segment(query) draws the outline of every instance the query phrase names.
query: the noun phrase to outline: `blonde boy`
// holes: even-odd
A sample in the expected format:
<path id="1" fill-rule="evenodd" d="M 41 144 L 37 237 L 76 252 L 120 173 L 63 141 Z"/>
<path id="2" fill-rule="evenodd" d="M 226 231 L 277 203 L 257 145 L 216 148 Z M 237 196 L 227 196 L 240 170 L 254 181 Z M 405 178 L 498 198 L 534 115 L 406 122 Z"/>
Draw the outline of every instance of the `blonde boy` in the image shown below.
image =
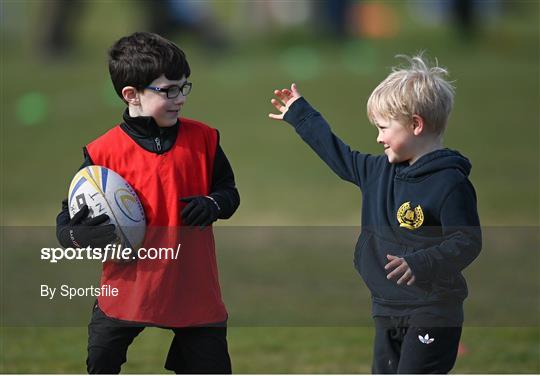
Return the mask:
<path id="1" fill-rule="evenodd" d="M 384 147 L 384 155 L 376 156 L 353 151 L 334 134 L 325 120 L 300 94 L 295 84 L 289 89 L 275 90 L 272 103 L 279 113 L 268 115 L 273 119 L 284 120 L 291 124 L 302 138 L 338 176 L 359 186 L 362 192 L 362 229 L 355 251 L 355 266 L 369 288 L 372 296 L 372 309 L 376 330 L 372 371 L 376 373 L 447 373 L 452 369 L 456 359 L 463 320 L 463 302 L 467 295 L 467 286 L 461 271 L 477 257 L 481 248 L 481 234 L 474 189 L 468 178 L 471 168 L 468 159 L 455 151 L 443 148 L 443 136 L 453 104 L 454 88 L 445 80 L 446 70 L 437 66 L 429 67 L 421 54 L 412 58 L 404 56 L 409 66 L 397 68 L 372 92 L 367 105 L 368 117 L 378 130 L 377 142 Z"/>

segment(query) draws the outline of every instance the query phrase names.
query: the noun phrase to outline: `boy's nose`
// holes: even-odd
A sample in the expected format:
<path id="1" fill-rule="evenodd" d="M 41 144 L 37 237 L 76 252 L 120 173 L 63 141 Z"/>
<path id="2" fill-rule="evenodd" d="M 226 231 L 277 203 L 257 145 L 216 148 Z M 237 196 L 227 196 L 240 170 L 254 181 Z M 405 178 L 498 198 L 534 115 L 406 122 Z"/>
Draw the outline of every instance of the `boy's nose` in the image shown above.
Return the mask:
<path id="1" fill-rule="evenodd" d="M 176 104 L 183 105 L 185 103 L 186 97 L 186 96 L 180 94 L 175 98 L 174 99 L 174 103 Z"/>

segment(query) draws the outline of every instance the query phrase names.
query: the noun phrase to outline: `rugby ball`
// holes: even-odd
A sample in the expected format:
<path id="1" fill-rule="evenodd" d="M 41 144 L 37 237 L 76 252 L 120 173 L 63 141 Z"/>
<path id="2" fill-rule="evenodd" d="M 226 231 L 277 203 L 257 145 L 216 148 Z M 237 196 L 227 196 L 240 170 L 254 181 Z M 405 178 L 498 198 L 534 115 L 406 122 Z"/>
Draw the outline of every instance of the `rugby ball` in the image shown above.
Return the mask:
<path id="1" fill-rule="evenodd" d="M 141 246 L 144 239 L 146 228 L 146 221 L 143 207 L 133 188 L 118 174 L 112 170 L 101 166 L 94 165 L 83 168 L 74 176 L 69 187 L 68 198 L 69 213 L 71 218 L 86 204 L 89 209 L 89 217 L 95 217 L 102 214 L 108 214 L 111 223 L 115 225 L 120 244 L 133 250 L 137 249 Z"/>

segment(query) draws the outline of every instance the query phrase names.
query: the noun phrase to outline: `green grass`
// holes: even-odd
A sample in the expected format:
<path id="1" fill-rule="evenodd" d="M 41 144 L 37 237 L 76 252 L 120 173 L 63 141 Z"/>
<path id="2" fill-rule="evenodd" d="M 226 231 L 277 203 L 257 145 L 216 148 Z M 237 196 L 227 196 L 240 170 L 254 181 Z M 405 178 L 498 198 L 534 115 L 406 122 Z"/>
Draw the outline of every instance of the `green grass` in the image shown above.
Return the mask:
<path id="1" fill-rule="evenodd" d="M 260 228 L 228 227 L 216 231 L 222 291 L 229 313 L 229 340 L 235 371 L 241 373 L 364 373 L 369 371 L 372 337 L 369 293 L 352 267 L 350 245 L 359 229 L 351 227 Z M 84 326 L 89 319 L 93 298 L 80 298 L 70 301 L 58 297 L 53 301 L 36 297 L 38 284 L 82 286 L 98 283 L 99 265 L 86 262 L 62 262 L 47 265 L 36 257 L 40 245 L 54 243 L 54 228 L 31 229 L 25 228 L 12 228 L 4 232 L 4 251 L 2 255 L 2 299 L 0 309 L 3 327 L 0 343 L 0 372 L 32 373 L 37 372 L 83 373 L 87 333 Z M 536 373 L 539 369 L 539 306 L 534 304 L 540 294 L 538 279 L 538 253 L 533 253 L 538 242 L 538 233 L 533 229 L 515 229 L 489 228 L 484 233 L 485 252 L 466 272 L 471 294 L 465 305 L 466 325 L 462 342 L 468 350 L 458 361 L 455 372 Z M 125 371 L 133 373 L 159 373 L 172 336 L 170 332 L 151 328 L 136 340 L 130 351 Z M 39 325 L 56 327 L 28 328 Z M 26 351 L 33 346 L 38 349 Z"/>
<path id="2" fill-rule="evenodd" d="M 220 129 L 224 148 L 234 168 L 243 206 L 228 224 L 246 225 L 327 224 L 357 225 L 361 203 L 356 187 L 338 180 L 298 138 L 287 124 L 270 121 L 266 116 L 273 108 L 269 103 L 273 89 L 297 81 L 303 93 L 327 118 L 337 133 L 354 148 L 380 154 L 375 129 L 367 123 L 365 104 L 371 91 L 389 72 L 389 67 L 397 63 L 393 56 L 398 53 L 413 53 L 423 48 L 449 68 L 457 87 L 456 103 L 446 137 L 446 144 L 468 155 L 473 163 L 472 180 L 477 189 L 481 217 L 484 224 L 538 224 L 539 157 L 538 152 L 538 18 L 535 3 L 528 3 L 529 14 L 510 17 L 469 43 L 459 43 L 446 28 L 409 30 L 396 39 L 339 44 L 299 37 L 286 43 L 269 40 L 249 40 L 220 55 L 210 57 L 192 38 L 183 43 L 192 65 L 194 89 L 185 107 L 185 116 L 200 119 Z M 5 34 L 2 85 L 3 127 L 4 219 L 6 224 L 52 224 L 61 199 L 66 194 L 68 183 L 82 160 L 80 148 L 116 123 L 122 110 L 119 100 L 111 102 L 111 93 L 103 95 L 108 84 L 105 51 L 115 38 L 133 28 L 124 23 L 138 16 L 127 11 L 127 18 L 107 31 L 96 28 L 122 8 L 119 3 L 97 2 L 88 5 L 77 47 L 71 60 L 50 63 L 39 61 L 30 34 Z M 20 96 L 30 92 L 42 92 L 48 104 L 48 112 L 42 121 L 32 126 L 22 125 L 15 112 Z M 298 78 L 284 57 L 299 46 L 320 60 L 316 74 L 308 78 Z M 515 17 L 528 17 L 529 28 L 516 26 Z M 37 192 L 30 181 L 47 182 Z M 351 60 L 365 69 L 350 70 Z M 28 3 L 28 12 L 36 11 L 36 3 Z"/>
<path id="3" fill-rule="evenodd" d="M 484 225 L 515 226 L 539 226 L 539 62 L 538 3 L 522 1 L 505 4 L 506 14 L 497 24 L 485 27 L 476 40 L 463 43 L 445 26 L 426 28 L 405 18 L 402 34 L 393 39 L 336 42 L 311 38 L 306 30 L 291 38 L 287 34 L 241 38 L 228 53 L 208 54 L 192 36 L 181 42 L 192 65 L 194 88 L 183 115 L 204 121 L 221 130 L 221 142 L 233 166 L 242 199 L 241 208 L 227 224 L 241 226 L 266 225 L 359 225 L 361 198 L 355 186 L 339 181 L 286 124 L 269 121 L 271 90 L 297 82 L 304 95 L 325 115 L 338 135 L 356 149 L 379 154 L 375 129 L 368 124 L 364 107 L 371 90 L 387 75 L 397 53 L 413 53 L 424 48 L 449 69 L 457 87 L 456 102 L 446 137 L 447 146 L 460 150 L 473 161 L 472 180 L 478 193 L 480 217 Z M 1 222 L 5 225 L 52 225 L 72 176 L 82 161 L 81 147 L 118 122 L 122 108 L 109 87 L 105 50 L 119 37 L 135 30 L 142 18 L 141 10 L 121 2 L 103 1 L 87 2 L 75 35 L 77 43 L 73 56 L 63 62 L 39 59 L 36 42 L 43 10 L 41 2 L 3 1 L 1 81 Z M 298 320 L 306 311 L 286 311 L 276 325 L 266 321 L 252 327 L 265 312 L 263 291 L 279 293 L 289 281 L 291 287 L 281 301 L 293 301 L 296 296 L 310 297 L 314 292 L 304 288 L 314 277 L 313 271 L 327 271 L 327 280 L 317 286 L 334 304 L 323 311 L 350 323 L 355 314 L 366 323 L 369 309 L 364 287 L 352 270 L 350 253 L 342 253 L 342 258 L 317 264 L 314 257 L 303 270 L 293 268 L 303 254 L 291 255 L 281 271 L 296 276 L 294 280 L 272 275 L 269 268 L 280 263 L 266 252 L 250 275 L 247 260 L 219 251 L 224 296 L 231 312 L 229 342 L 235 373 L 366 373 L 370 371 L 372 328 L 333 322 L 330 327 L 283 325 L 291 313 Z M 455 373 L 540 373 L 539 328 L 531 314 L 538 311 L 538 248 L 520 248 L 518 235 L 494 237 L 480 258 L 467 272 L 472 292 L 466 308 L 475 325 L 465 328 L 462 340 L 468 351 L 458 359 Z M 86 328 L 2 327 L 0 343 L 0 373 L 83 373 L 86 350 Z M 124 371 L 131 373 L 161 373 L 170 338 L 169 332 L 149 328 L 132 345 Z M 42 93 L 48 109 L 40 122 L 25 126 L 16 112 L 21 99 L 26 93 Z M 2 240 L 2 268 L 26 277 L 32 272 L 19 273 L 21 263 L 7 265 Z M 489 322 L 503 322 L 514 313 L 517 317 L 503 328 Z M 229 4 L 221 2 L 220 11 L 229 15 Z M 303 63 L 308 64 L 315 74 L 306 74 Z M 31 277 L 38 278 L 43 270 L 36 269 Z M 404 6 L 396 2 L 392 4 L 403 11 Z M 357 301 L 346 300 L 358 293 Z M 21 291 L 32 291 L 27 283 Z"/>
<path id="4" fill-rule="evenodd" d="M 373 328 L 367 327 L 230 327 L 228 334 L 229 348 L 233 364 L 233 373 L 370 373 Z M 2 333 L 2 373 L 85 373 L 86 345 L 86 328 L 3 328 Z M 539 328 L 522 327 L 508 328 L 480 327 L 465 327 L 461 342 L 467 352 L 459 356 L 453 373 L 540 373 L 538 354 Z M 128 352 L 128 362 L 123 368 L 124 373 L 165 373 L 163 366 L 173 332 L 154 328 L 147 329 L 135 339 Z"/>

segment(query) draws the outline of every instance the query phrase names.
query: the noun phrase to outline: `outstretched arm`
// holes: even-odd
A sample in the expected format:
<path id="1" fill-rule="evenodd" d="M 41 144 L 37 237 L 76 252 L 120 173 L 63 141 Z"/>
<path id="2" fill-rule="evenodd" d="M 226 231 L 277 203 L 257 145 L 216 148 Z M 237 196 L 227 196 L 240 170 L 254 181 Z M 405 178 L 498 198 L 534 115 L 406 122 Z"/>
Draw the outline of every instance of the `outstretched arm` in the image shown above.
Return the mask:
<path id="1" fill-rule="evenodd" d="M 354 151 L 331 131 L 330 127 L 321 114 L 311 107 L 307 101 L 303 98 L 297 88 L 296 84 L 292 84 L 290 89 L 274 90 L 275 97 L 271 101 L 272 105 L 277 109 L 278 113 L 272 113 L 268 116 L 275 120 L 284 120 L 291 124 L 302 138 L 336 174 L 343 179 L 353 183 L 362 188 L 375 171 L 379 171 L 383 166 L 385 159 Z"/>

